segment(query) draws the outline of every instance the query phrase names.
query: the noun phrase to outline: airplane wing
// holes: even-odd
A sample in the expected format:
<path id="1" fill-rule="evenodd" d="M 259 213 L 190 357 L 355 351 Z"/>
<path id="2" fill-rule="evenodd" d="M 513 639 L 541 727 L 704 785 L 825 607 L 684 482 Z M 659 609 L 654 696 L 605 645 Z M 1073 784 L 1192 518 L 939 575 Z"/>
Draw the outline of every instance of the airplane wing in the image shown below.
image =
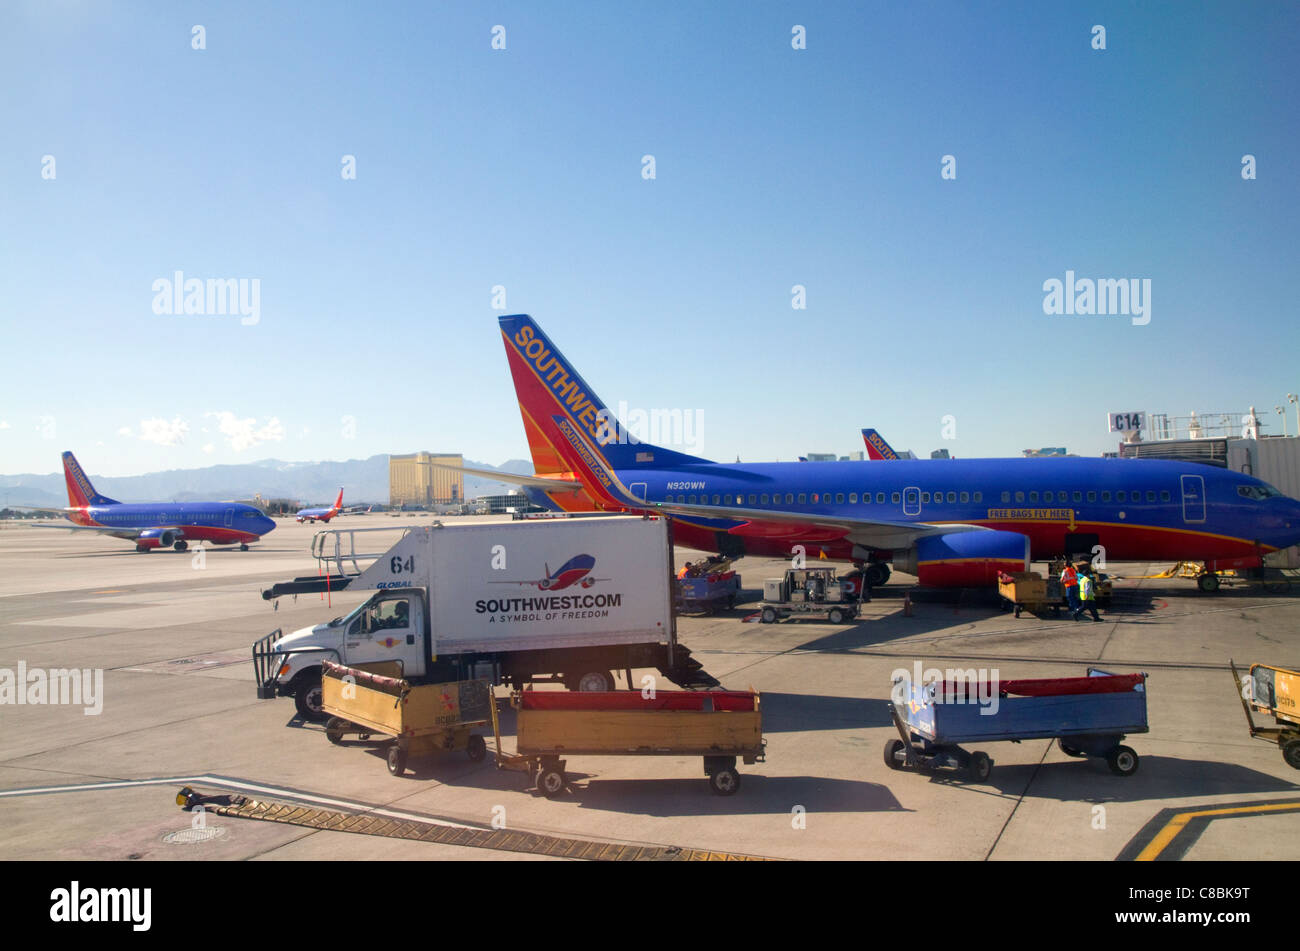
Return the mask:
<path id="1" fill-rule="evenodd" d="M 32 522 L 31 529 L 58 529 L 62 531 L 88 531 L 100 535 L 111 535 L 115 538 L 124 538 L 129 542 L 134 542 L 145 529 L 116 529 L 108 525 L 54 525 L 49 522 Z M 169 531 L 168 526 L 152 526 L 148 527 L 161 527 L 161 531 Z M 179 527 L 172 527 L 171 531 L 180 531 Z"/>
<path id="2" fill-rule="evenodd" d="M 681 515 L 720 519 L 741 520 L 741 524 L 728 529 L 728 533 L 740 536 L 775 538 L 796 538 L 802 541 L 826 542 L 844 539 L 863 547 L 888 550 L 906 548 L 922 537 L 960 532 L 989 531 L 984 526 L 944 523 L 904 523 L 875 519 L 856 518 L 839 515 L 823 516 L 777 510 L 655 502 L 649 504 L 651 509 L 673 515 Z"/>
<path id="3" fill-rule="evenodd" d="M 582 482 L 521 475 L 502 472 L 495 470 L 466 467 L 444 463 L 430 462 L 431 466 L 486 478 L 497 481 L 538 488 L 548 491 L 582 492 Z"/>

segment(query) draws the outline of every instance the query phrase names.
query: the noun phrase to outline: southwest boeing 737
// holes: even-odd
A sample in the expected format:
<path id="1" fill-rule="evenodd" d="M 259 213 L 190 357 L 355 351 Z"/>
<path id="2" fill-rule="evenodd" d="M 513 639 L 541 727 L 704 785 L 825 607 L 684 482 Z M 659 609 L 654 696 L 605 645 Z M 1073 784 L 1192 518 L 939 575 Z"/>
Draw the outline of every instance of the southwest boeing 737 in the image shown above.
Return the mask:
<path id="1" fill-rule="evenodd" d="M 1031 560 L 1100 552 L 1113 561 L 1205 561 L 1204 590 L 1217 588 L 1217 569 L 1259 567 L 1264 554 L 1300 543 L 1300 503 L 1258 479 L 1216 467 L 1170 461 L 1089 458 L 901 460 L 878 466 L 853 462 L 740 464 L 718 463 L 635 440 L 527 314 L 499 317 L 501 334 L 538 477 L 490 475 L 544 492 L 557 508 L 659 513 L 675 515 L 675 540 L 693 548 L 728 555 L 790 556 L 793 546 L 864 566 L 868 585 L 884 583 L 892 565 L 933 586 L 982 586 L 995 584 L 999 572 L 1026 570 Z"/>
<path id="2" fill-rule="evenodd" d="M 69 502 L 64 516 L 75 524 L 66 529 L 110 535 L 135 543 L 137 552 L 147 552 L 155 548 L 170 547 L 178 551 L 186 550 L 190 541 L 208 541 L 218 545 L 239 544 L 241 550 L 248 550 L 248 545 L 275 528 L 275 522 L 254 507 L 245 504 L 212 502 L 122 503 L 98 494 L 71 451 L 62 455 Z M 44 525 L 39 527 L 66 528 L 60 525 Z"/>
<path id="3" fill-rule="evenodd" d="M 305 508 L 300 510 L 296 513 L 296 518 L 299 523 L 306 521 L 313 523 L 318 520 L 328 523 L 331 518 L 340 513 L 342 507 L 343 487 L 340 487 L 337 498 L 332 507 Z"/>

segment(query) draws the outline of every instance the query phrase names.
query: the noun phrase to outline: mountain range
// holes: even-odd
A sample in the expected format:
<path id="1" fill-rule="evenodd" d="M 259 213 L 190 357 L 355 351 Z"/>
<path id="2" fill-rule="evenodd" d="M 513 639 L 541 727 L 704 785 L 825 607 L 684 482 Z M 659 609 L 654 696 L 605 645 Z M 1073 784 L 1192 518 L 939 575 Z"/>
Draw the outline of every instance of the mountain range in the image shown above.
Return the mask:
<path id="1" fill-rule="evenodd" d="M 382 454 L 363 459 L 341 461 L 293 462 L 271 459 L 236 465 L 217 465 L 194 469 L 161 471 L 123 478 L 89 474 L 97 491 L 111 498 L 126 502 L 250 499 L 259 493 L 263 499 L 290 498 L 307 505 L 332 503 L 340 485 L 344 487 L 344 504 L 389 503 L 389 455 Z M 64 475 L 61 471 L 49 474 L 0 475 L 0 504 L 9 505 L 62 507 L 68 504 Z M 506 493 L 515 486 L 468 475 L 464 476 L 465 498 Z M 467 467 L 494 469 L 505 473 L 529 475 L 535 470 L 530 462 L 516 459 L 494 466 L 466 459 Z"/>

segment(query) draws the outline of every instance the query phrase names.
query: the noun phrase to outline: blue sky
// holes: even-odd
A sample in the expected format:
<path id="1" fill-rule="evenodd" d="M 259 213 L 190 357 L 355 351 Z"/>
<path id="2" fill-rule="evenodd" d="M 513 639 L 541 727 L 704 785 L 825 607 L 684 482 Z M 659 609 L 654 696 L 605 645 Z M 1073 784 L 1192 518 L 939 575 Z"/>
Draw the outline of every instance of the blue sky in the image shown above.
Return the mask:
<path id="1" fill-rule="evenodd" d="M 495 463 L 528 454 L 494 317 L 530 312 L 608 404 L 699 411 L 698 455 L 758 461 L 862 448 L 858 429 L 874 425 L 897 447 L 975 457 L 1059 444 L 1088 455 L 1114 448 L 1107 411 L 1239 412 L 1254 403 L 1276 432 L 1274 405 L 1300 389 L 1296 295 L 1300 6 L 1292 3 L 894 4 L 118 4 L 58 1 L 7 3 L 0 12 L 0 260 L 5 371 L 0 380 L 0 472 L 55 471 L 60 449 L 74 449 L 89 470 L 112 475 L 267 458 L 338 459 L 431 448 Z M 1150 279 L 1152 321 L 1043 314 L 1044 280 L 1078 277 Z M 183 275 L 260 282 L 257 323 L 231 315 L 155 314 L 153 282 Z M 1258 178 L 1242 180 L 1242 155 L 1256 156 Z M 942 156 L 956 157 L 956 180 L 940 179 Z M 807 49 L 791 49 L 793 25 L 806 27 Z M 790 307 L 795 284 L 806 286 L 806 310 Z M 1093 25 L 1106 27 L 1106 50 L 1092 49 Z M 204 26 L 206 49 L 191 49 L 193 25 Z M 356 156 L 355 180 L 340 175 L 344 155 Z M 506 49 L 492 50 L 493 26 L 504 26 Z M 495 285 L 506 288 L 506 310 L 492 309 Z M 954 417 L 956 439 L 941 439 L 944 416 Z M 655 156 L 655 179 L 642 177 L 645 154 Z"/>

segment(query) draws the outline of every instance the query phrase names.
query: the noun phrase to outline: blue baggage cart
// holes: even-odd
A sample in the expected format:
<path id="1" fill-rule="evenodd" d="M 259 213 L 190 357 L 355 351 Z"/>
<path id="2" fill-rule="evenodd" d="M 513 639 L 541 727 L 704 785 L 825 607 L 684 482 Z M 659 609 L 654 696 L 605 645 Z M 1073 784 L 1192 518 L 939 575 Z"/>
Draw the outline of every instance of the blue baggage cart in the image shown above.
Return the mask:
<path id="1" fill-rule="evenodd" d="M 964 746 L 977 743 L 1053 738 L 1068 756 L 1104 758 L 1113 774 L 1127 777 L 1138 771 L 1139 755 L 1121 742 L 1127 734 L 1148 732 L 1145 673 L 1120 675 L 1089 667 L 1087 677 L 993 682 L 972 685 L 962 681 L 918 684 L 902 678 L 895 679 L 890 705 L 891 717 L 900 737 L 885 742 L 884 763 L 894 770 L 913 765 L 926 768 L 953 767 L 966 770 L 971 778 L 981 783 L 990 776 L 993 762 L 983 751 L 968 751 Z"/>
<path id="2" fill-rule="evenodd" d="M 722 610 L 732 608 L 737 601 L 741 588 L 741 577 L 730 568 L 731 559 L 716 558 L 692 565 L 688 563 L 683 572 L 676 580 L 676 604 L 679 612 L 695 612 L 715 614 Z"/>

